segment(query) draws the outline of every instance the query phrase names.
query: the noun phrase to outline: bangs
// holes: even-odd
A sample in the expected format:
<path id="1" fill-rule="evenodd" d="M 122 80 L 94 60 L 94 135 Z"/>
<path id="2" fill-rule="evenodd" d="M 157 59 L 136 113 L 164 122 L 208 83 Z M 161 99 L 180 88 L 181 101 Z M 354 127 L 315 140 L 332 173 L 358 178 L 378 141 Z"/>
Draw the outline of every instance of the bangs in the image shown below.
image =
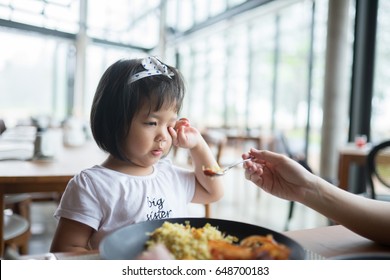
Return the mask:
<path id="1" fill-rule="evenodd" d="M 167 109 L 171 109 L 178 113 L 179 113 L 182 107 L 182 103 L 184 95 L 184 86 L 181 79 L 178 79 L 175 77 L 172 79 L 162 76 L 153 76 L 151 77 L 145 78 L 138 81 L 138 90 L 133 88 L 133 92 L 137 92 L 137 95 L 140 99 L 140 105 L 149 104 L 150 108 L 150 112 L 155 112 L 161 110 L 162 108 Z M 179 76 L 179 73 L 175 74 Z"/>
<path id="2" fill-rule="evenodd" d="M 151 102 L 151 108 L 154 111 L 158 111 L 162 109 L 162 108 L 167 109 L 171 109 L 175 111 L 177 114 L 181 110 L 182 104 L 182 98 L 181 98 L 170 89 L 162 89 L 162 92 L 160 92 L 152 94 L 150 102 Z M 155 108 L 152 108 L 153 104 Z"/>

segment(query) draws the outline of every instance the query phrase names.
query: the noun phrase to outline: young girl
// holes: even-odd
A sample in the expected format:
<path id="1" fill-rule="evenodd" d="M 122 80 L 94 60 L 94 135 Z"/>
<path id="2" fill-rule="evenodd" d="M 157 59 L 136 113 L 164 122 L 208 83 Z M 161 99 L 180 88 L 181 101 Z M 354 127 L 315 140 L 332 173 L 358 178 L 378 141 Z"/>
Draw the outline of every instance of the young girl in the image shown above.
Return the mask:
<path id="1" fill-rule="evenodd" d="M 184 95 L 184 83 L 180 73 L 174 68 L 164 64 L 154 57 L 144 59 L 120 60 L 108 68 L 101 78 L 94 97 L 91 113 L 91 125 L 93 136 L 99 147 L 109 154 L 107 159 L 100 165 L 84 170 L 69 182 L 55 215 L 59 222 L 51 247 L 52 252 L 76 251 L 97 249 L 101 240 L 111 232 L 126 225 L 149 220 L 187 216 L 186 208 L 189 202 L 206 204 L 216 201 L 223 195 L 221 179 L 208 177 L 203 174 L 202 166 L 216 166 L 217 164 L 208 146 L 197 129 L 189 125 L 187 120 L 177 120 Z M 186 170 L 175 166 L 165 157 L 173 145 L 189 149 L 194 165 L 194 171 Z"/>

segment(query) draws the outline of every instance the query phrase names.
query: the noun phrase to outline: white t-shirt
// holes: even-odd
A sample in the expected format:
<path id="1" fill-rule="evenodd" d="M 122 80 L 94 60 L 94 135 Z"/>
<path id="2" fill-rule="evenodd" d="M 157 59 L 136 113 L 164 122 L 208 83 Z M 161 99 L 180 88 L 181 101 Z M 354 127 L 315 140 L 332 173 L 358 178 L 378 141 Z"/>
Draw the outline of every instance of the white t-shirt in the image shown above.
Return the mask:
<path id="1" fill-rule="evenodd" d="M 187 216 L 187 208 L 195 193 L 195 176 L 193 172 L 173 165 L 169 159 L 161 159 L 154 167 L 153 173 L 147 176 L 133 176 L 122 173 L 97 165 L 83 171 L 70 180 L 60 202 L 59 206 L 53 215 L 57 218 L 62 217 L 80 222 L 89 226 L 96 230 L 90 240 L 91 249 L 97 249 L 102 238 L 114 230 L 126 225 L 149 220 L 183 217 Z"/>

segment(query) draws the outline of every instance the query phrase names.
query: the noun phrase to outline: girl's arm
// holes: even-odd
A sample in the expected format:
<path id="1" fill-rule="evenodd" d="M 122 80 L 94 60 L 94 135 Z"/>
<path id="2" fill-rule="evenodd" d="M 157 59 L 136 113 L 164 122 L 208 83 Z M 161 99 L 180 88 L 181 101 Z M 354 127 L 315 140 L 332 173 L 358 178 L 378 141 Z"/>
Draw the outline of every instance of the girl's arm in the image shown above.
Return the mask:
<path id="1" fill-rule="evenodd" d="M 173 144 L 180 147 L 189 149 L 193 164 L 196 180 L 196 184 L 195 193 L 192 202 L 197 203 L 203 203 L 205 204 L 217 201 L 223 196 L 222 178 L 206 176 L 203 172 L 203 167 L 212 167 L 219 166 L 214 156 L 206 142 L 197 129 L 193 127 L 191 127 L 187 119 L 180 119 L 174 128 L 170 127 L 169 130 L 173 140 Z"/>
<path id="2" fill-rule="evenodd" d="M 90 250 L 88 244 L 88 242 L 94 230 L 90 227 L 84 224 L 68 219 L 64 218 L 60 218 L 53 240 L 51 245 L 50 252 L 77 252 L 86 251 Z"/>
<path id="3" fill-rule="evenodd" d="M 203 171 L 203 167 L 210 167 L 219 166 L 209 147 L 206 142 L 203 138 L 199 132 L 199 139 L 198 143 L 194 148 L 190 149 L 190 153 L 195 170 L 194 170 L 196 178 L 196 185 L 195 194 L 192 202 L 197 203 L 203 203 L 205 204 L 217 201 L 223 196 L 223 186 L 221 177 L 214 177 L 206 176 Z"/>

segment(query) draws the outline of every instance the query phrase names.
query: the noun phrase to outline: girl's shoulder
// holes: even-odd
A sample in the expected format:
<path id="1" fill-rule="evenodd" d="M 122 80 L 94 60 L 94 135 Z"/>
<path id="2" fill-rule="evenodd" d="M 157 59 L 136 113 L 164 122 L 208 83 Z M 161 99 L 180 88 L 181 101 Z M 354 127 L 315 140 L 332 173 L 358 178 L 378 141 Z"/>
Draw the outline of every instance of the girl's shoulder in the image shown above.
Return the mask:
<path id="1" fill-rule="evenodd" d="M 93 167 L 87 168 L 83 170 L 77 175 L 75 176 L 94 176 L 105 175 L 105 176 L 113 172 L 113 170 L 111 170 L 102 166 L 98 165 L 94 165 Z"/>
<path id="2" fill-rule="evenodd" d="M 76 181 L 80 183 L 83 182 L 87 183 L 90 182 L 99 182 L 97 181 L 109 182 L 118 176 L 119 173 L 99 165 L 96 165 L 89 168 L 83 170 L 79 173 L 73 177 L 73 181 Z"/>

